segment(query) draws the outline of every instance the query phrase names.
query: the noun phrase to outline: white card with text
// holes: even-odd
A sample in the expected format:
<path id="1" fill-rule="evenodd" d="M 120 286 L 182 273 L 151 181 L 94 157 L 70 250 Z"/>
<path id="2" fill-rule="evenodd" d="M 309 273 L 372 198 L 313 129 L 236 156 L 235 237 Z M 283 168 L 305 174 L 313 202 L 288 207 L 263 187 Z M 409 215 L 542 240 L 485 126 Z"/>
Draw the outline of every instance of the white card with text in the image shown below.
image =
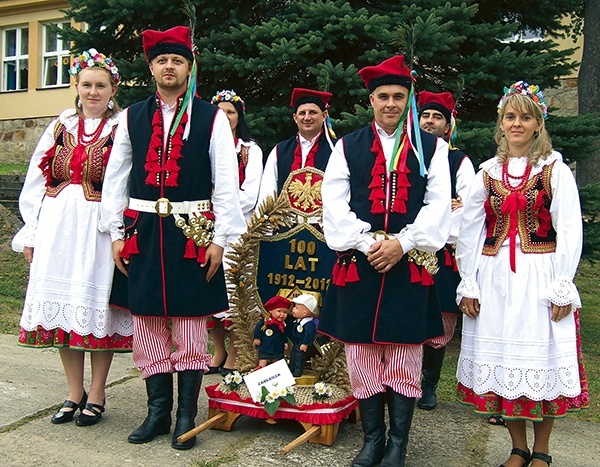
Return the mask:
<path id="1" fill-rule="evenodd" d="M 276 388 L 286 388 L 295 385 L 295 379 L 291 373 L 284 359 L 281 359 L 258 370 L 252 372 L 244 376 L 244 380 L 254 402 L 259 403 L 261 399 L 263 385 L 270 391 Z"/>

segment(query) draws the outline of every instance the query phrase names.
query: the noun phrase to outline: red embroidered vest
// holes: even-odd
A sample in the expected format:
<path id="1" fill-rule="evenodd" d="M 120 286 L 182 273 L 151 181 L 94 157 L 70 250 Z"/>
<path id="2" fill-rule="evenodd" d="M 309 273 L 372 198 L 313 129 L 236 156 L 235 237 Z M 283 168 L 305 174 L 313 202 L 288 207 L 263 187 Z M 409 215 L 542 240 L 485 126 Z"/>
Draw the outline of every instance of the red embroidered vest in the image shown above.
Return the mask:
<path id="1" fill-rule="evenodd" d="M 50 149 L 42 159 L 39 166 L 46 177 L 46 196 L 56 197 L 65 187 L 73 182 L 73 174 L 70 167 L 73 153 L 77 143 L 75 136 L 68 132 L 63 124 L 59 122 L 55 127 L 54 132 L 55 145 Z M 87 157 L 81 168 L 81 183 L 86 200 L 99 202 L 101 198 L 101 193 L 106 164 L 112 147 L 114 133 L 117 126 L 113 126 L 111 133 L 86 147 Z"/>
<path id="2" fill-rule="evenodd" d="M 486 221 L 486 237 L 483 249 L 483 254 L 489 256 L 496 255 L 509 234 L 511 216 L 517 215 L 516 227 L 520 240 L 521 251 L 525 253 L 547 253 L 556 251 L 556 233 L 552 226 L 549 209 L 552 200 L 551 179 L 552 170 L 554 163 L 543 167 L 542 171 L 531 178 L 520 193 L 524 196 L 526 202 L 523 209 L 518 209 L 511 212 L 502 209 L 508 196 L 513 192 L 504 187 L 501 181 L 492 179 L 487 172 L 484 172 L 484 184 L 488 192 L 488 198 L 485 203 Z"/>

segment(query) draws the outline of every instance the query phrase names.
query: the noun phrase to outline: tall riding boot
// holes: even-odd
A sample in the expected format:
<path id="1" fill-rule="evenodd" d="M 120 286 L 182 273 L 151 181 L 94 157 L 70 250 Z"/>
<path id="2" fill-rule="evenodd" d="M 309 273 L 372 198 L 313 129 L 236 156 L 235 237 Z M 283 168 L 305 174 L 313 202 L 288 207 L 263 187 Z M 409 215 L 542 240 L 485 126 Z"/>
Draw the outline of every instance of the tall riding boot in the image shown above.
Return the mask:
<path id="1" fill-rule="evenodd" d="M 151 376 L 145 379 L 146 388 L 148 397 L 148 415 L 142 424 L 128 436 L 129 443 L 139 444 L 146 443 L 152 440 L 155 436 L 169 433 L 171 424 L 171 414 L 173 403 L 173 378 L 172 373 L 160 373 Z"/>
<path id="2" fill-rule="evenodd" d="M 360 413 L 362 428 L 364 435 L 364 441 L 362 449 L 352 462 L 352 467 L 371 467 L 377 465 L 380 461 L 383 455 L 385 447 L 385 434 L 386 428 L 384 416 L 385 399 L 386 393 L 378 393 L 366 399 L 359 399 L 358 402 Z"/>
<path id="3" fill-rule="evenodd" d="M 423 366 L 423 377 L 421 387 L 423 392 L 422 397 L 418 400 L 417 407 L 426 410 L 433 410 L 437 405 L 437 400 L 436 391 L 440 377 L 442 365 L 443 363 L 446 347 L 435 349 L 428 345 L 424 345 Z"/>
<path id="4" fill-rule="evenodd" d="M 176 425 L 174 431 L 171 445 L 174 449 L 185 450 L 192 448 L 195 444 L 196 436 L 182 443 L 177 442 L 177 437 L 191 430 L 195 427 L 195 420 L 198 410 L 198 400 L 203 374 L 202 370 L 185 370 L 178 373 L 178 404 Z"/>
<path id="5" fill-rule="evenodd" d="M 409 433 L 415 406 L 415 398 L 410 398 L 395 392 L 388 388 L 387 393 L 387 399 L 390 422 L 390 426 L 387 443 L 384 456 L 379 466 L 382 467 L 404 467 Z"/>

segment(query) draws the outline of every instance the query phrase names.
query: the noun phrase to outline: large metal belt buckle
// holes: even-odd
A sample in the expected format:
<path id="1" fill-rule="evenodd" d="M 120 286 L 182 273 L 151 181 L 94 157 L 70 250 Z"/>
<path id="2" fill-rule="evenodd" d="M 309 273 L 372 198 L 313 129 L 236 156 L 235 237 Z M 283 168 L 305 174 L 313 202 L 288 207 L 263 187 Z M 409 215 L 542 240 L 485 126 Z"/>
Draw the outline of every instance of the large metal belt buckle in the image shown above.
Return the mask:
<path id="1" fill-rule="evenodd" d="M 172 209 L 172 205 L 168 199 L 163 197 L 158 199 L 155 204 L 155 210 L 159 217 L 168 217 L 171 213 Z"/>
<path id="2" fill-rule="evenodd" d="M 436 254 L 432 252 L 426 252 L 414 249 L 411 249 L 407 254 L 410 260 L 411 260 L 416 264 L 425 268 L 430 275 L 434 275 L 439 271 L 438 260 Z"/>
<path id="3" fill-rule="evenodd" d="M 378 231 L 373 232 L 372 237 L 377 241 L 381 241 L 389 239 L 389 237 L 387 233 L 385 231 L 381 230 L 376 230 Z"/>
<path id="4" fill-rule="evenodd" d="M 186 238 L 191 238 L 198 247 L 208 247 L 212 241 L 214 234 L 213 230 L 214 222 L 201 213 L 195 214 L 194 215 L 190 214 L 188 222 L 182 217 L 177 214 L 174 215 L 175 219 L 175 225 L 182 230 Z"/>

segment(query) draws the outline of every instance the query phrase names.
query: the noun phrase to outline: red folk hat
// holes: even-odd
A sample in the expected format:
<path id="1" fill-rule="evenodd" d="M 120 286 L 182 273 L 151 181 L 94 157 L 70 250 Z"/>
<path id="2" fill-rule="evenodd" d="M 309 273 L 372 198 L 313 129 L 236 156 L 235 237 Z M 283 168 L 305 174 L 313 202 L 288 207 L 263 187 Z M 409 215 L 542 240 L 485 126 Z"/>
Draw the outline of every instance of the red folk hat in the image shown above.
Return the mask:
<path id="1" fill-rule="evenodd" d="M 300 105 L 308 103 L 315 103 L 323 111 L 330 106 L 328 104 L 331 97 L 332 97 L 332 93 L 302 88 L 294 88 L 292 92 L 290 106 L 296 111 Z"/>
<path id="2" fill-rule="evenodd" d="M 146 30 L 142 32 L 143 49 L 148 61 L 149 62 L 160 54 L 177 54 L 183 56 L 189 60 L 193 60 L 191 37 L 189 28 L 184 26 L 177 26 L 165 31 L 150 30 Z"/>
<path id="3" fill-rule="evenodd" d="M 411 70 L 405 64 L 403 55 L 397 55 L 385 60 L 378 65 L 365 67 L 359 70 L 358 74 L 364 82 L 368 90 L 372 92 L 377 87 L 382 85 L 397 84 L 401 85 L 410 89 L 412 82 Z"/>
<path id="4" fill-rule="evenodd" d="M 291 304 L 290 300 L 284 297 L 280 296 L 274 296 L 265 303 L 264 304 L 264 308 L 268 311 L 272 311 L 279 308 L 289 308 Z"/>
<path id="5" fill-rule="evenodd" d="M 427 91 L 420 91 L 418 95 L 418 102 L 419 116 L 423 111 L 431 109 L 436 110 L 442 113 L 449 124 L 450 122 L 455 104 L 454 98 L 450 92 L 435 93 Z"/>

